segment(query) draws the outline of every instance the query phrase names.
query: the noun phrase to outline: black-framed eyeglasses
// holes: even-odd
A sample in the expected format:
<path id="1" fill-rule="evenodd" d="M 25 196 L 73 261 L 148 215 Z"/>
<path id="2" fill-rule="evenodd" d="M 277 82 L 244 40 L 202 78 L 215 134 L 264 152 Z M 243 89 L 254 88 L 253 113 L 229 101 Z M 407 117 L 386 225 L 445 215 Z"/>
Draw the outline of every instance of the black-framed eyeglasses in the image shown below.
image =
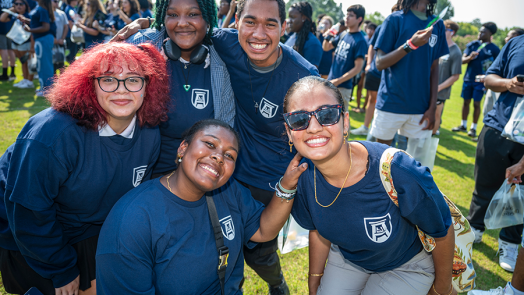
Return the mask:
<path id="1" fill-rule="evenodd" d="M 130 92 L 137 92 L 141 90 L 144 86 L 145 78 L 141 77 L 130 77 L 121 80 L 111 76 L 104 76 L 100 77 L 97 77 L 99 87 L 106 92 L 115 92 L 118 88 L 121 82 L 123 82 L 125 88 Z"/>
<path id="2" fill-rule="evenodd" d="M 339 122 L 343 108 L 343 105 L 326 105 L 328 106 L 323 106 L 316 110 L 311 112 L 305 111 L 300 111 L 288 113 L 284 113 L 284 119 L 286 123 L 291 130 L 296 131 L 307 129 L 309 125 L 312 116 L 314 115 L 319 123 L 323 126 L 328 126 L 336 124 Z"/>
<path id="3" fill-rule="evenodd" d="M 13 5 L 16 6 L 23 6 L 26 4 L 19 2 L 14 2 Z"/>

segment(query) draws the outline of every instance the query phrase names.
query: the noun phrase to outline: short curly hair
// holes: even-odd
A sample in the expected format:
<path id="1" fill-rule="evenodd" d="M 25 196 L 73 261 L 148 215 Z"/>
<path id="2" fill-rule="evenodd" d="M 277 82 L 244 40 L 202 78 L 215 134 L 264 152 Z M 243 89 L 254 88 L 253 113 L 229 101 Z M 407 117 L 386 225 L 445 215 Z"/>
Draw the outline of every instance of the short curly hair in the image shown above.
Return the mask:
<path id="1" fill-rule="evenodd" d="M 203 18 L 209 26 L 208 31 L 204 39 L 204 44 L 210 45 L 212 44 L 211 37 L 213 32 L 213 28 L 217 27 L 218 25 L 217 15 L 218 11 L 217 6 L 215 0 L 196 0 L 200 10 Z M 165 19 L 169 4 L 171 0 L 158 0 L 156 3 L 156 7 L 155 20 L 152 26 L 156 29 L 160 31 L 163 25 L 165 27 Z"/>
<path id="2" fill-rule="evenodd" d="M 281 25 L 286 21 L 286 11 L 285 4 L 284 0 L 273 0 L 277 2 L 278 6 L 280 22 L 280 26 Z M 237 17 L 240 19 L 241 16 L 246 4 L 248 0 L 238 0 L 237 9 Z"/>
<path id="3" fill-rule="evenodd" d="M 137 116 L 140 126 L 156 126 L 167 119 L 168 105 L 170 100 L 169 93 L 169 80 L 167 74 L 165 61 L 162 56 L 153 45 L 146 43 L 135 46 L 130 44 L 112 42 L 98 45 L 88 50 L 76 61 L 69 66 L 60 76 L 56 77 L 54 83 L 47 91 L 47 99 L 55 110 L 71 115 L 74 119 L 79 120 L 77 124 L 91 130 L 95 130 L 107 123 L 107 112 L 99 105 L 95 89 L 96 77 L 110 70 L 116 73 L 123 71 L 122 65 L 126 65 L 132 70 L 144 75 L 146 80 L 144 102 L 137 112 Z"/>

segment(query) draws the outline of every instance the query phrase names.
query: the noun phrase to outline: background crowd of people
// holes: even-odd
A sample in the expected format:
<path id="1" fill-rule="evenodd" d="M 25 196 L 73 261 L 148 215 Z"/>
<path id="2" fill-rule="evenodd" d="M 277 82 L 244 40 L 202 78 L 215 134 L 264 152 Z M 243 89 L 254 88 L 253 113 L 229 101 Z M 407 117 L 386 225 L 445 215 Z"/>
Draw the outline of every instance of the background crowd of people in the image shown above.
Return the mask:
<path id="1" fill-rule="evenodd" d="M 452 20 L 441 21 L 434 15 L 437 0 L 394 0 L 391 13 L 380 26 L 366 19 L 365 5 L 349 5 L 345 18 L 337 21 L 327 14 L 314 17 L 313 5 L 305 1 L 293 3 L 286 12 L 284 1 L 157 0 L 155 4 L 147 0 L 11 0 L 0 15 L 0 48 L 3 68 L 0 81 L 15 81 L 16 58 L 21 62 L 23 78 L 13 88 L 35 88 L 35 76 L 39 81 L 36 96 L 46 96 L 52 107 L 32 117 L 15 142 L 0 159 L 0 187 L 4 200 L 0 217 L 0 270 L 7 291 L 22 294 L 35 285 L 46 294 L 75 294 L 79 291 L 105 294 L 168 293 L 176 287 L 184 293 L 242 294 L 244 260 L 268 285 L 269 294 L 290 294 L 277 252 L 276 235 L 291 212 L 297 223 L 309 231 L 310 257 L 308 284 L 311 294 L 336 294 L 342 290 L 352 290 L 349 294 L 457 294 L 451 274 L 454 247 L 451 213 L 428 168 L 401 152 L 389 158 L 399 196 L 384 192 L 380 179 L 381 156 L 390 145 L 406 151 L 407 143 L 438 137 L 445 102 L 450 98 L 452 85 L 461 77 L 463 64 L 467 64 L 461 96 L 464 100 L 461 122 L 452 132 L 466 132 L 477 145 L 474 188 L 468 218 L 476 243 L 481 243 L 487 207 L 504 179 L 518 184 L 524 171 L 524 147 L 501 136 L 518 96 L 524 95 L 524 83 L 515 77 L 524 73 L 524 29 L 511 29 L 501 49 L 491 41 L 498 28 L 494 22 L 482 23 L 477 40 L 468 43 L 463 53 L 453 39 L 461 27 Z M 524 295 L 524 280 L 523 225 L 502 228 L 499 238 L 499 265 L 515 275 L 500 294 Z M 216 272 L 216 251 L 223 258 L 212 228 L 211 202 L 205 195 L 215 200 L 218 213 L 231 265 L 224 273 Z M 366 228 L 346 233 L 342 230 L 371 217 L 384 223 L 382 236 L 371 237 Z M 349 112 L 365 113 L 364 125 L 349 131 Z M 418 230 L 434 238 L 435 250 L 428 254 Z M 182 272 L 176 269 L 176 263 L 190 264 L 198 258 L 205 262 Z M 346 142 L 349 133 L 368 136 L 366 141 Z M 477 125 L 483 108 L 485 125 L 477 137 Z M 7 36 L 14 29 L 20 29 L 21 43 Z M 201 284 L 186 285 L 200 273 Z M 472 125 L 466 126 L 473 99 Z M 136 272 L 147 274 L 136 280 Z M 357 107 L 349 109 L 354 98 Z"/>

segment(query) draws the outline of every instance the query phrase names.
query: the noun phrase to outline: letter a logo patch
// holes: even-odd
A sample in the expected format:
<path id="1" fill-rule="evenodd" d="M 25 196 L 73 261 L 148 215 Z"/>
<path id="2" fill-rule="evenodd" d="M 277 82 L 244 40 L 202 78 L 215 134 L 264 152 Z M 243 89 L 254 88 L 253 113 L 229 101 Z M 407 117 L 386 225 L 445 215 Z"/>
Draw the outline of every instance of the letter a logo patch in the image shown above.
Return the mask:
<path id="1" fill-rule="evenodd" d="M 133 186 L 136 187 L 140 184 L 145 174 L 148 165 L 143 165 L 145 166 L 140 166 L 133 169 Z"/>
<path id="2" fill-rule="evenodd" d="M 203 109 L 207 107 L 209 100 L 209 90 L 201 89 L 196 89 L 196 88 L 192 90 L 192 97 L 191 101 L 193 105 L 196 109 Z"/>
<path id="3" fill-rule="evenodd" d="M 263 117 L 268 118 L 268 119 L 273 118 L 276 114 L 278 109 L 278 105 L 275 104 L 264 98 L 263 97 L 260 103 L 260 111 Z"/>
<path id="4" fill-rule="evenodd" d="M 233 240 L 235 237 L 235 231 L 233 221 L 231 217 L 231 215 L 228 216 L 219 220 L 221 225 L 222 232 L 225 238 L 226 238 L 229 240 Z"/>
<path id="5" fill-rule="evenodd" d="M 387 215 L 380 217 L 364 218 L 364 224 L 366 231 L 366 233 L 370 240 L 376 243 L 382 243 L 386 241 L 391 235 L 392 231 L 392 227 L 390 214 L 388 213 Z"/>

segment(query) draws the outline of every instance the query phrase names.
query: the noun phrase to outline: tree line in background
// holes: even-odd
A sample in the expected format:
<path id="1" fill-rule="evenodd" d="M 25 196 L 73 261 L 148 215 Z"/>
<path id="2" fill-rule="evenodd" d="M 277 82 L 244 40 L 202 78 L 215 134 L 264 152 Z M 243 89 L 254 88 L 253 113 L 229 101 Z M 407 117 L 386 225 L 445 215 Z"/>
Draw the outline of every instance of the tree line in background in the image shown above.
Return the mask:
<path id="1" fill-rule="evenodd" d="M 345 18 L 345 13 L 342 9 L 342 4 L 338 4 L 333 0 L 306 0 L 312 5 L 313 11 L 313 18 L 315 21 L 318 15 L 324 13 L 332 17 L 337 22 L 340 20 Z M 482 24 L 481 20 L 477 18 L 470 22 L 457 22 L 460 28 L 454 40 L 461 50 L 465 49 L 467 43 L 477 39 L 478 33 Z M 443 20 L 452 18 L 454 15 L 454 8 L 450 0 L 439 0 L 436 9 L 436 15 L 438 15 L 444 8 L 450 6 Z M 493 37 L 493 43 L 502 48 L 505 43 L 504 39 L 509 31 L 518 27 L 504 28 L 499 27 L 497 32 Z M 366 14 L 366 19 L 372 21 L 378 25 L 382 24 L 386 17 L 379 12 L 374 12 Z M 291 0 L 286 3 L 286 12 L 292 4 L 296 2 L 300 2 L 300 0 Z"/>

